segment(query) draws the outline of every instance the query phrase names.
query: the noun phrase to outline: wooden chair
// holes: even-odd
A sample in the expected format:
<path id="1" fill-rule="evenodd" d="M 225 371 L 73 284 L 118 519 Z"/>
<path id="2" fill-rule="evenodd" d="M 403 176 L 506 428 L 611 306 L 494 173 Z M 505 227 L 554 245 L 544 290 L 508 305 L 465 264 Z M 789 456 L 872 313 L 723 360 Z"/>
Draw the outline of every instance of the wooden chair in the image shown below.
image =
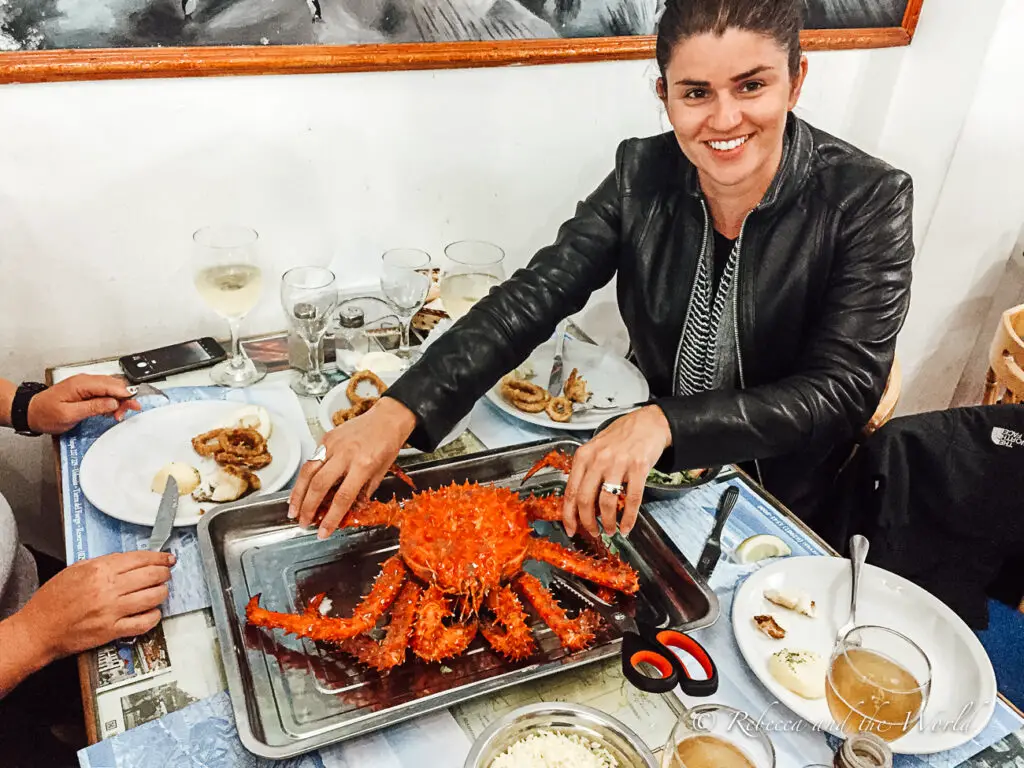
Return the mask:
<path id="1" fill-rule="evenodd" d="M 872 434 L 893 417 L 900 395 L 902 384 L 902 376 L 898 358 L 894 358 L 893 364 L 888 377 L 886 386 L 876 411 L 862 431 L 862 436 L 866 438 Z"/>
<path id="2" fill-rule="evenodd" d="M 989 352 L 989 366 L 983 398 L 983 404 L 988 405 L 999 403 L 1024 403 L 1024 332 L 1024 304 L 1006 310 L 1000 318 Z"/>

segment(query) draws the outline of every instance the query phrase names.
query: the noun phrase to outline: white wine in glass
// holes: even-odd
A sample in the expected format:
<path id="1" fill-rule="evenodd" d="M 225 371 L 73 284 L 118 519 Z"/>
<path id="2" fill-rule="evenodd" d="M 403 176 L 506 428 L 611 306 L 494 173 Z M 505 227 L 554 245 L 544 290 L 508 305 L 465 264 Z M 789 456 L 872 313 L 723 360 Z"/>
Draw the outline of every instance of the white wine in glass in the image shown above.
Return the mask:
<path id="1" fill-rule="evenodd" d="M 196 231 L 193 236 L 193 268 L 194 284 L 200 296 L 211 309 L 228 321 L 231 338 L 229 359 L 211 369 L 211 379 L 217 384 L 230 387 L 243 387 L 258 382 L 266 376 L 266 368 L 246 357 L 240 343 L 240 326 L 243 319 L 257 304 L 262 293 L 262 275 L 257 254 L 258 235 L 253 229 L 231 226 L 210 226 Z"/>
<path id="2" fill-rule="evenodd" d="M 501 284 L 505 277 L 503 265 L 504 253 L 498 246 L 482 241 L 459 241 L 445 247 L 445 261 L 440 282 L 440 297 L 446 313 L 454 320 L 460 319 L 495 286 Z"/>

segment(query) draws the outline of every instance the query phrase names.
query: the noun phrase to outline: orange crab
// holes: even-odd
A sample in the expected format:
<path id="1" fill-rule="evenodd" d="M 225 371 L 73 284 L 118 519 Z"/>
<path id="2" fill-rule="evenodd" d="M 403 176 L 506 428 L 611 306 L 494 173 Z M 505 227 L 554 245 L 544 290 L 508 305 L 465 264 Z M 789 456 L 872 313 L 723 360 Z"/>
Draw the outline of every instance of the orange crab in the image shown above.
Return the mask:
<path id="1" fill-rule="evenodd" d="M 260 594 L 253 596 L 245 608 L 249 624 L 336 644 L 375 670 L 386 671 L 404 662 L 409 646 L 417 657 L 434 662 L 463 653 L 479 631 L 496 651 L 512 661 L 530 657 L 536 647 L 520 597 L 524 597 L 569 651 L 587 648 L 593 641 L 600 617 L 588 609 L 571 619 L 539 580 L 521 569 L 527 559 L 542 561 L 608 589 L 630 594 L 639 591 L 638 573 L 611 552 L 596 558 L 532 534 L 531 520 L 559 521 L 562 501 L 560 496 L 537 497 L 532 494 L 524 499 L 510 489 L 486 485 L 454 484 L 416 493 L 403 502 L 360 501 L 347 514 L 340 527 L 388 526 L 400 529 L 398 553 L 386 560 L 370 591 L 349 618 L 321 616 L 322 593 L 313 598 L 301 614 L 276 613 L 259 607 Z M 527 473 L 524 480 L 545 466 L 567 471 L 572 461 L 562 452 L 550 452 Z M 389 610 L 390 616 L 383 641 L 375 640 L 370 634 Z M 460 615 L 454 616 L 453 600 Z"/>

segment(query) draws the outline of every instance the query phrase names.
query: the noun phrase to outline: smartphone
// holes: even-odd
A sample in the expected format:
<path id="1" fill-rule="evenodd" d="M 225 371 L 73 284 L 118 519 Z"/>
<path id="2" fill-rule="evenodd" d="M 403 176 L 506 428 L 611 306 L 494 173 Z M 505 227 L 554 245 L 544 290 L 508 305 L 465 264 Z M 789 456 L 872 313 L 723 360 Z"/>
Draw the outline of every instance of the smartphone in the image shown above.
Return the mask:
<path id="1" fill-rule="evenodd" d="M 194 340 L 124 356 L 119 359 L 119 364 L 127 379 L 133 383 L 142 383 L 158 380 L 168 376 L 213 365 L 226 359 L 227 355 L 223 347 L 210 336 Z"/>

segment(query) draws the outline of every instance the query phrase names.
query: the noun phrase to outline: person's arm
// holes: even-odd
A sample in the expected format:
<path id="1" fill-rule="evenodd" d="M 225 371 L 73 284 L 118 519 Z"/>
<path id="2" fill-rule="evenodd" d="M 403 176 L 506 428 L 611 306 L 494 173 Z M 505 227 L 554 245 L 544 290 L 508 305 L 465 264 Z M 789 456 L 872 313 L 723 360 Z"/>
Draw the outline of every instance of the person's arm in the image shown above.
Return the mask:
<path id="1" fill-rule="evenodd" d="M 53 661 L 54 659 L 21 613 L 17 613 L 0 622 L 0 700 L 5 696 L 27 677 Z"/>
<path id="2" fill-rule="evenodd" d="M 5 379 L 0 378 L 0 427 L 11 427 L 11 408 L 14 396 L 17 388 L 15 384 Z"/>
<path id="3" fill-rule="evenodd" d="M 408 441 L 412 446 L 431 451 L 467 411 L 499 379 L 524 361 L 536 347 L 549 338 L 560 320 L 583 309 L 592 293 L 609 283 L 617 269 L 621 231 L 621 204 L 620 171 L 625 143 L 618 150 L 615 169 L 588 198 L 578 205 L 575 216 L 562 225 L 554 243 L 540 250 L 526 268 L 519 270 L 487 295 L 425 351 L 422 357 L 387 392 L 385 396 L 403 403 L 417 418 L 417 424 Z"/>
<path id="4" fill-rule="evenodd" d="M 863 199 L 854 201 L 841 223 L 835 260 L 820 318 L 807 334 L 807 342 L 797 372 L 773 383 L 742 390 L 704 392 L 690 397 L 665 397 L 656 401 L 668 418 L 671 434 L 670 461 L 658 464 L 673 469 L 695 468 L 767 458 L 820 447 L 824 449 L 857 433 L 867 422 L 880 399 L 895 353 L 896 337 L 903 324 L 910 302 L 911 265 L 913 257 L 912 224 L 913 191 L 909 176 L 893 171 L 877 183 Z"/>

